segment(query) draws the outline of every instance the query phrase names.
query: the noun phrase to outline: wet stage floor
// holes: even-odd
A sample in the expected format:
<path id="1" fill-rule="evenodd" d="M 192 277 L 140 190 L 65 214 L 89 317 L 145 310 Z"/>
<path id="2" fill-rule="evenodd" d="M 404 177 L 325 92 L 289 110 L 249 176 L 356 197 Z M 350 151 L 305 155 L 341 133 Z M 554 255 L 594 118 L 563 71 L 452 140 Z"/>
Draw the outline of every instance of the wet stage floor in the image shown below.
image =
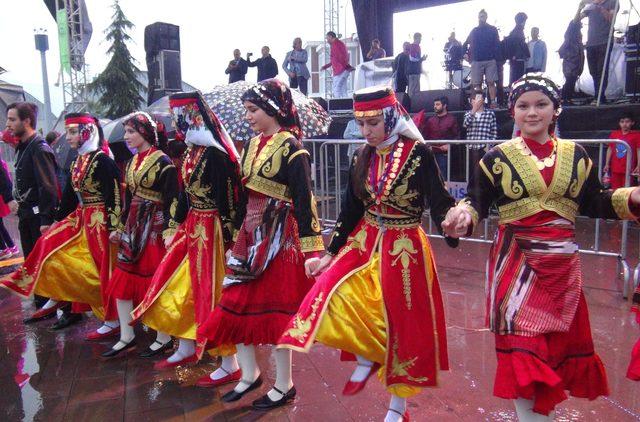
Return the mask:
<path id="1" fill-rule="evenodd" d="M 224 404 L 219 397 L 232 388 L 233 384 L 217 389 L 204 389 L 193 386 L 197 378 L 215 368 L 215 362 L 209 360 L 194 367 L 157 372 L 152 369 L 154 361 L 138 358 L 135 352 L 122 359 L 103 361 L 98 356 L 110 343 L 91 343 L 83 340 L 84 335 L 99 324 L 91 318 L 60 333 L 50 331 L 51 320 L 24 327 L 22 319 L 33 312 L 33 306 L 0 289 L 0 410 L 3 421 L 37 420 L 48 421 L 256 421 L 382 421 L 389 398 L 376 378 L 372 378 L 363 392 L 354 397 L 343 397 L 340 393 L 353 368 L 353 363 L 340 362 L 338 352 L 316 345 L 308 355 L 294 353 L 293 373 L 298 395 L 293 404 L 268 413 L 252 411 L 250 402 L 268 391 L 275 375 L 274 363 L 268 348 L 258 348 L 259 362 L 266 379 L 263 386 L 236 403 Z M 491 393 L 496 361 L 492 334 L 484 328 L 484 268 L 488 249 L 486 245 L 466 243 L 458 250 L 447 248 L 442 240 L 434 239 L 433 243 L 446 307 L 451 371 L 441 373 L 441 388 L 425 390 L 408 402 L 411 419 L 417 421 L 517 421 L 511 402 L 493 397 Z M 628 310 L 629 304 L 621 298 L 621 281 L 615 278 L 615 259 L 582 256 L 585 292 L 589 306 L 594 342 L 608 372 L 611 396 L 590 402 L 583 399 L 569 399 L 558 408 L 556 421 L 597 421 L 618 422 L 640 420 L 640 385 L 624 378 L 630 351 L 640 332 Z M 138 329 L 140 351 L 152 341 L 152 335 Z M 615 240 L 618 231 L 604 227 L 604 239 Z M 637 231 L 633 243 L 633 266 L 637 261 Z"/>

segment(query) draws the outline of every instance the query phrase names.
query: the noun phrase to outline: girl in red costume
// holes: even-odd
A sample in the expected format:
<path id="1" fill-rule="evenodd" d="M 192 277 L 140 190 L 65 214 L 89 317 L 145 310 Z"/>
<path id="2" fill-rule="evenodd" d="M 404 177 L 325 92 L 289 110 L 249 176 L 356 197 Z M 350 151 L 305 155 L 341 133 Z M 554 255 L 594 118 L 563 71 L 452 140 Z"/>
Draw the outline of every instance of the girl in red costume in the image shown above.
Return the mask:
<path id="1" fill-rule="evenodd" d="M 117 262 L 109 287 L 109 303 L 115 303 L 120 324 L 120 340 L 101 355 L 106 358 L 114 357 L 122 352 L 135 347 L 135 335 L 131 324 L 131 311 L 143 300 L 155 271 L 165 254 L 165 247 L 162 236 L 168 225 L 171 206 L 177 204 L 179 194 L 177 172 L 169 157 L 157 147 L 158 140 L 155 121 L 146 112 L 134 112 L 124 120 L 125 132 L 125 140 L 129 147 L 137 151 L 128 164 L 125 171 L 125 180 L 126 186 L 124 208 L 118 230 L 111 234 L 111 241 L 118 244 Z M 155 342 L 144 352 L 143 356 L 151 355 L 159 349 L 168 349 L 172 338 L 166 333 L 158 332 Z"/>
<path id="2" fill-rule="evenodd" d="M 246 118 L 258 136 L 252 139 L 244 149 L 241 161 L 242 179 L 248 199 L 241 207 L 242 225 L 236 233 L 236 240 L 227 262 L 228 269 L 220 301 L 209 318 L 198 330 L 198 334 L 208 339 L 212 348 L 235 343 L 243 377 L 233 390 L 223 395 L 222 400 L 226 402 L 236 401 L 263 383 L 255 357 L 255 345 L 275 344 L 312 284 L 312 280 L 305 275 L 304 263 L 305 255 L 324 249 L 317 214 L 315 200 L 311 192 L 310 157 L 300 141 L 302 135 L 297 112 L 288 87 L 276 79 L 268 79 L 250 88 L 242 96 L 246 110 Z M 274 387 L 263 397 L 253 402 L 254 409 L 267 409 L 283 405 L 294 399 L 296 391 L 291 378 L 291 352 L 287 350 L 275 350 L 276 378 Z"/>
<path id="3" fill-rule="evenodd" d="M 241 193 L 237 151 L 225 130 L 198 92 L 171 95 L 169 101 L 177 134 L 188 147 L 181 169 L 185 191 L 176 204 L 170 208 L 169 228 L 164 232 L 167 254 L 159 265 L 143 301 L 133 312 L 134 321 L 138 319 L 151 328 L 179 338 L 179 347 L 173 355 L 155 365 L 156 369 L 168 368 L 199 361 L 204 351 L 205 339 L 196 337 L 196 330 L 210 314 L 220 298 L 225 270 L 225 250 L 231 245 L 238 205 Z M 198 385 L 212 387 L 241 379 L 232 344 L 224 350 L 218 350 L 216 354 L 223 355 L 221 367 L 198 381 Z"/>
<path id="4" fill-rule="evenodd" d="M 488 324 L 495 337 L 498 366 L 494 386 L 494 396 L 513 400 L 520 421 L 553 420 L 555 406 L 567 399 L 566 392 L 576 397 L 594 399 L 609 392 L 604 367 L 594 350 L 587 307 L 583 292 L 578 247 L 575 241 L 575 219 L 578 214 L 602 218 L 634 219 L 640 199 L 640 191 L 634 188 L 604 190 L 598 178 L 597 170 L 585 150 L 573 142 L 555 138 L 552 131 L 560 111 L 560 92 L 552 81 L 539 73 L 531 73 L 513 83 L 509 103 L 515 122 L 521 129 L 521 136 L 492 148 L 482 159 L 471 178 L 467 197 L 449 212 L 442 228 L 451 236 L 467 235 L 487 215 L 490 207 L 496 204 L 499 216 L 499 227 L 488 261 L 487 308 Z"/>
<path id="5" fill-rule="evenodd" d="M 307 273 L 317 277 L 316 282 L 282 336 L 277 347 L 308 352 L 315 341 L 354 355 L 358 364 L 342 392 L 350 396 L 362 390 L 370 376 L 378 372 L 392 398 L 384 421 L 407 421 L 406 398 L 418 393 L 422 387 L 432 387 L 438 385 L 438 371 L 448 369 L 447 348 L 443 304 L 431 247 L 421 224 L 422 213 L 429 203 L 432 218 L 439 224 L 455 202 L 445 188 L 431 149 L 426 145 L 414 123 L 389 88 L 373 87 L 356 92 L 354 96 L 354 116 L 367 142 L 353 157 L 341 212 L 324 257 L 308 259 L 306 263 Z M 454 247 L 458 240 L 446 239 Z"/>
<path id="6" fill-rule="evenodd" d="M 113 265 L 113 257 L 108 239 L 110 233 L 117 229 L 121 214 L 119 170 L 110 155 L 98 119 L 87 113 L 72 113 L 65 116 L 66 137 L 71 147 L 79 152 L 70 169 L 71 176 L 64 192 L 56 218 L 59 222 L 39 239 L 34 249 L 20 269 L 7 278 L 1 281 L 1 285 L 25 297 L 36 294 L 51 298 L 32 318 L 37 318 L 46 313 L 54 312 L 67 301 L 89 304 L 95 315 L 106 322 L 97 332 L 89 335 L 90 340 L 118 333 L 118 324 L 114 310 L 110 310 L 107 300 L 107 287 Z"/>

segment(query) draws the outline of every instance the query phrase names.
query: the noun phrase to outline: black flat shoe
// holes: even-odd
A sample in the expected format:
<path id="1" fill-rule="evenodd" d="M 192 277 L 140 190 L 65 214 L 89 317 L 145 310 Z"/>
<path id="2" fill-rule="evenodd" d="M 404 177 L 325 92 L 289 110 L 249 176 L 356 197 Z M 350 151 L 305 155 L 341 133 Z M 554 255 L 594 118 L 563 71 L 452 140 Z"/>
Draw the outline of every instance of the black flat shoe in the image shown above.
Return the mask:
<path id="1" fill-rule="evenodd" d="M 286 405 L 294 399 L 296 395 L 296 389 L 294 385 L 289 391 L 285 393 L 280 390 L 274 386 L 273 389 L 282 395 L 282 398 L 276 401 L 271 400 L 267 394 L 256 400 L 252 402 L 252 407 L 257 410 L 267 410 L 278 407 Z"/>
<path id="2" fill-rule="evenodd" d="M 136 343 L 135 339 L 128 343 L 122 348 L 117 350 L 112 348 L 111 348 L 100 355 L 104 358 L 113 358 L 124 352 L 128 350 L 136 347 Z"/>
<path id="3" fill-rule="evenodd" d="M 163 344 L 156 340 L 151 344 L 158 344 L 162 346 L 154 350 L 149 347 L 144 351 L 139 354 L 139 357 L 144 358 L 150 358 L 162 354 L 168 350 L 172 349 L 173 345 L 173 339 L 167 342 L 168 343 Z"/>
<path id="4" fill-rule="evenodd" d="M 57 322 L 53 324 L 52 329 L 55 330 L 60 330 L 68 327 L 81 321 L 82 321 L 82 314 L 76 313 L 64 313 Z"/>
<path id="5" fill-rule="evenodd" d="M 262 377 L 260 376 L 252 383 L 245 380 L 240 380 L 240 383 L 243 383 L 249 385 L 247 389 L 240 393 L 239 393 L 234 390 L 232 390 L 221 397 L 222 401 L 227 403 L 236 401 L 240 399 L 247 393 L 253 390 L 258 388 L 262 385 L 263 381 Z"/>
<path id="6" fill-rule="evenodd" d="M 34 316 L 23 319 L 23 323 L 26 325 L 41 321 L 42 321 L 56 317 L 56 312 L 51 312 L 53 313 L 49 313 L 42 316 Z"/>

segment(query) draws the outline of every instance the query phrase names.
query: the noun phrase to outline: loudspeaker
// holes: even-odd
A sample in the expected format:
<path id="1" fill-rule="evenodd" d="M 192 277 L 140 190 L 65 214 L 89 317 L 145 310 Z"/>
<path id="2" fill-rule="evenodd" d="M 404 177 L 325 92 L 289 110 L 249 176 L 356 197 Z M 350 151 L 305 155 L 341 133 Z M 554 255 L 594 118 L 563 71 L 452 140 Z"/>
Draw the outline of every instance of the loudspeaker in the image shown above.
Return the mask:
<path id="1" fill-rule="evenodd" d="M 329 99 L 329 111 L 349 111 L 353 110 L 353 100 L 350 98 L 342 98 L 338 99 Z"/>
<path id="2" fill-rule="evenodd" d="M 168 94 L 174 92 L 182 91 L 180 51 L 179 26 L 161 22 L 157 22 L 150 25 L 145 28 L 145 48 L 148 73 L 148 105 Z"/>
<path id="3" fill-rule="evenodd" d="M 169 50 L 180 51 L 180 43 L 179 26 L 162 22 L 157 22 L 145 27 L 144 43 L 147 60 L 156 55 L 162 50 Z"/>
<path id="4" fill-rule="evenodd" d="M 464 94 L 462 90 L 458 89 L 446 89 L 444 90 L 439 90 L 421 91 L 413 95 L 410 99 L 410 113 L 416 113 L 426 108 L 428 110 L 432 110 L 434 100 L 445 95 L 448 99 L 448 111 L 464 111 Z"/>
<path id="5" fill-rule="evenodd" d="M 625 90 L 626 96 L 635 99 L 633 100 L 640 98 L 640 49 L 638 44 L 629 44 L 625 47 L 626 65 L 626 73 Z"/>

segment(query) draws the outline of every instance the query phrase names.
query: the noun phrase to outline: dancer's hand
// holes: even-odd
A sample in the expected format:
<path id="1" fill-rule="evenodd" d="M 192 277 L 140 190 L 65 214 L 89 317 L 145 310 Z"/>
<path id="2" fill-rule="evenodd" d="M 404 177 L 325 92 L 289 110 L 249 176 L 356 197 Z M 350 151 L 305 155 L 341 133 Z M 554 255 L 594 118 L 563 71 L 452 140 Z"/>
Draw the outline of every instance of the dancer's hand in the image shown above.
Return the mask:
<path id="1" fill-rule="evenodd" d="M 326 253 L 322 258 L 311 258 L 305 261 L 305 273 L 307 277 L 314 277 L 321 274 L 331 263 L 334 257 Z"/>
<path id="2" fill-rule="evenodd" d="M 448 236 L 454 238 L 458 238 L 465 235 L 472 223 L 471 214 L 463 208 L 459 207 L 452 207 L 448 211 L 444 221 L 442 223 L 443 232 Z"/>
<path id="3" fill-rule="evenodd" d="M 18 205 L 17 201 L 13 200 L 11 200 L 8 204 L 9 209 L 12 214 L 16 215 L 18 210 Z"/>
<path id="4" fill-rule="evenodd" d="M 636 187 L 632 192 L 630 198 L 630 202 L 637 207 L 638 206 L 640 206 L 640 188 L 638 187 Z"/>
<path id="5" fill-rule="evenodd" d="M 40 227 L 40 231 L 42 235 L 46 234 L 49 229 L 50 229 L 50 225 L 41 225 Z"/>
<path id="6" fill-rule="evenodd" d="M 121 233 L 118 231 L 114 231 L 110 233 L 109 237 L 109 241 L 112 243 L 116 244 L 120 242 L 121 237 Z"/>
<path id="7" fill-rule="evenodd" d="M 171 244 L 172 244 L 175 237 L 175 235 L 171 235 L 169 236 L 167 236 L 164 240 L 164 244 L 166 249 L 167 248 L 168 249 Z"/>

